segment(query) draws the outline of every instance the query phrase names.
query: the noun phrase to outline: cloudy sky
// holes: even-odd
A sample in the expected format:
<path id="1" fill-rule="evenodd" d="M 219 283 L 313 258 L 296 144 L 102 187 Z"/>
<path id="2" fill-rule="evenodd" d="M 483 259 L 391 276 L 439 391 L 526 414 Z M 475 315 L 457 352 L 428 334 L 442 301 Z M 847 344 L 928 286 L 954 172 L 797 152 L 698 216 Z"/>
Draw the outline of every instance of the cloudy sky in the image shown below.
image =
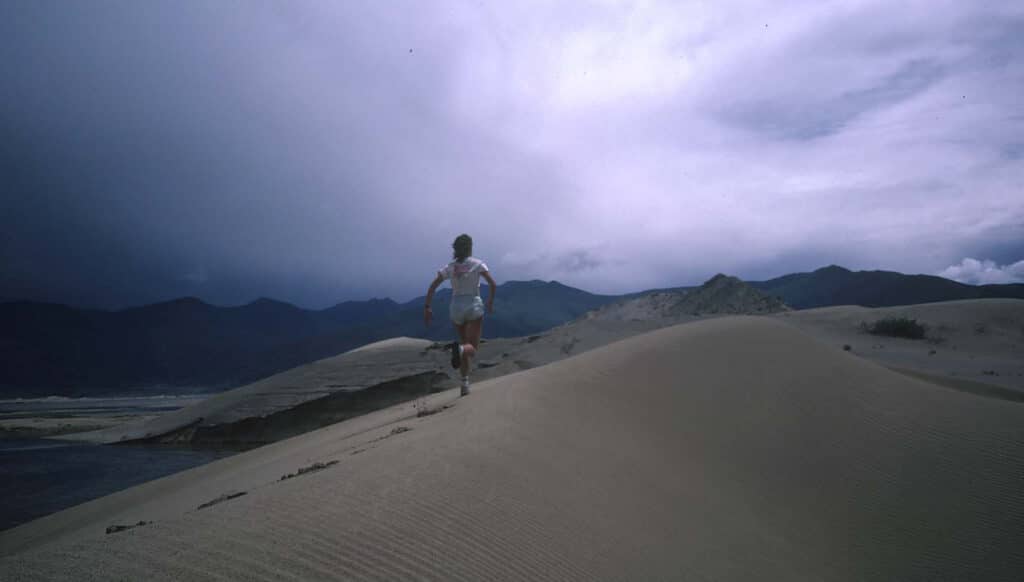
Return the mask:
<path id="1" fill-rule="evenodd" d="M 717 2 L 528 2 L 70 1 L 9 0 L 0 5 L 0 217 L 0 299 L 30 298 L 114 309 L 191 294 L 217 304 L 240 304 L 264 295 L 311 307 L 382 295 L 404 300 L 423 293 L 457 234 L 468 231 L 499 281 L 538 278 L 608 293 L 699 283 L 719 271 L 757 280 L 828 265 L 937 274 L 973 283 L 1024 281 L 1024 3 L 977 1 Z"/>

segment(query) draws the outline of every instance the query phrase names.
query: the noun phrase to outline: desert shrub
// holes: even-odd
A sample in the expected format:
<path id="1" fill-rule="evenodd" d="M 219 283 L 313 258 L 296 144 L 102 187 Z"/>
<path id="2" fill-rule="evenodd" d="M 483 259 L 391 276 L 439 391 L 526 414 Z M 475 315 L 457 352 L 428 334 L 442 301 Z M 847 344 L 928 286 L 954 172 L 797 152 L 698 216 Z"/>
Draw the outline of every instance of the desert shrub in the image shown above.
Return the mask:
<path id="1" fill-rule="evenodd" d="M 913 339 L 921 339 L 925 338 L 926 326 L 919 323 L 915 319 L 903 318 L 885 318 L 870 324 L 861 324 L 865 331 L 874 335 L 880 335 Z"/>

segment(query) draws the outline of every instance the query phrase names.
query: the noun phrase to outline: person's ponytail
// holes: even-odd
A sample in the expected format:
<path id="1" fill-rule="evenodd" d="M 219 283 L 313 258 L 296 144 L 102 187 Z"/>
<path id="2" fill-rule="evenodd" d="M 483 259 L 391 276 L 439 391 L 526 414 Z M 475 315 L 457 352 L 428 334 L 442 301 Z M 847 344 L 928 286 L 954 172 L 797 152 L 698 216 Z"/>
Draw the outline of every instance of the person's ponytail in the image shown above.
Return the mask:
<path id="1" fill-rule="evenodd" d="M 452 245 L 453 249 L 453 257 L 455 260 L 460 262 L 471 256 L 473 242 L 471 237 L 467 234 L 460 234 L 455 240 Z"/>

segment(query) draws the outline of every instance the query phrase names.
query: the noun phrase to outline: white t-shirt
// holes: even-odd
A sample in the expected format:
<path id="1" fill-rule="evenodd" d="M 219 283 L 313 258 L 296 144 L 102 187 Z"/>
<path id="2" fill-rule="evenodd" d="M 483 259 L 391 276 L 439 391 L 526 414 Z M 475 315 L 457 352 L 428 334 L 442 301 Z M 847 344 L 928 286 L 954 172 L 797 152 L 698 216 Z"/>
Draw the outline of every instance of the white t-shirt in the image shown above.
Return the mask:
<path id="1" fill-rule="evenodd" d="M 461 262 L 452 261 L 437 272 L 443 279 L 450 280 L 453 291 L 453 296 L 479 296 L 479 288 L 480 274 L 489 270 L 484 262 L 474 257 L 468 257 Z"/>

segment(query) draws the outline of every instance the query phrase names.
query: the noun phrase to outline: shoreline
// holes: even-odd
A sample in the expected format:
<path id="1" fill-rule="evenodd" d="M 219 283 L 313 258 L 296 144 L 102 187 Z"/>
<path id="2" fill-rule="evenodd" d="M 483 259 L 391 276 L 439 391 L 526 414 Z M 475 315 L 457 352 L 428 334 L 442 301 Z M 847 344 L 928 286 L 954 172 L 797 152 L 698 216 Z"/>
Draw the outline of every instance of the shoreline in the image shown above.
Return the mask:
<path id="1" fill-rule="evenodd" d="M 49 438 L 96 430 L 110 429 L 129 424 L 147 422 L 168 413 L 190 406 L 208 398 L 207 394 L 163 394 L 159 395 L 100 397 L 76 397 L 50 396 L 38 398 L 12 398 L 0 400 L 0 439 L 21 438 Z"/>

